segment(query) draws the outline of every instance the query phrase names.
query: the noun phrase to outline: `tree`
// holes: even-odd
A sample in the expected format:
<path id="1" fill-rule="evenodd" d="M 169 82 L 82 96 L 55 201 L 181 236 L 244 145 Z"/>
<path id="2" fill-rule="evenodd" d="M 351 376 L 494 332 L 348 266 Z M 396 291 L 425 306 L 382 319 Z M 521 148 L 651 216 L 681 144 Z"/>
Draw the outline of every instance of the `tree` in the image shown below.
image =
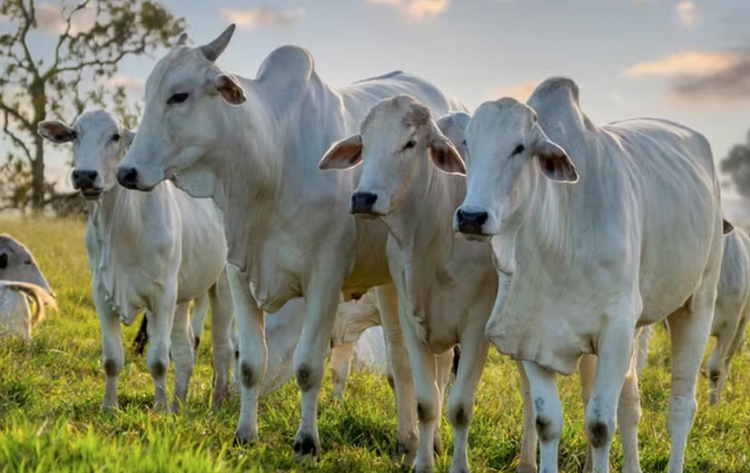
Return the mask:
<path id="1" fill-rule="evenodd" d="M 720 166 L 722 172 L 729 174 L 734 185 L 739 194 L 746 198 L 750 198 L 750 132 L 748 132 L 746 143 L 735 145 L 730 151 L 726 158 L 721 161 Z"/>
<path id="2" fill-rule="evenodd" d="M 69 122 L 91 104 L 102 106 L 109 104 L 121 112 L 129 110 L 124 86 L 114 86 L 106 80 L 114 77 L 123 58 L 151 53 L 160 46 L 167 47 L 185 27 L 184 19 L 176 17 L 155 0 L 83 0 L 75 4 L 35 4 L 35 0 L 0 0 L 0 21 L 11 27 L 9 33 L 0 35 L 0 92 L 0 114 L 5 135 L 13 149 L 6 164 L 0 167 L 0 198 L 13 197 L 5 202 L 25 207 L 29 200 L 33 209 L 41 209 L 53 188 L 46 183 L 43 140 L 36 132 L 38 123 L 51 117 Z M 33 33 L 44 33 L 51 41 L 48 50 L 33 51 Z"/>

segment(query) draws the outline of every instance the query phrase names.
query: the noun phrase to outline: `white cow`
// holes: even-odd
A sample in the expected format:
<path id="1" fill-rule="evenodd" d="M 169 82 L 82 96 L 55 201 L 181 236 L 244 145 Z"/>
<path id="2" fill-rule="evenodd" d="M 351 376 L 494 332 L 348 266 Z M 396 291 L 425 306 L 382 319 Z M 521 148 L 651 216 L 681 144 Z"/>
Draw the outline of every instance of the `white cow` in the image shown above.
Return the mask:
<path id="1" fill-rule="evenodd" d="M 593 451 L 594 471 L 606 471 L 616 417 L 621 430 L 626 472 L 640 471 L 637 452 L 637 427 L 640 417 L 634 349 L 638 327 L 668 318 L 672 343 L 672 388 L 668 423 L 672 442 L 669 472 L 682 471 L 686 444 L 696 409 L 695 392 L 696 380 L 711 324 L 722 255 L 722 224 L 719 187 L 708 142 L 702 135 L 675 123 L 652 119 L 629 120 L 601 127 L 594 125 L 580 109 L 578 86 L 567 78 L 551 78 L 540 85 L 525 104 L 507 98 L 481 104 L 467 126 L 467 196 L 455 213 L 454 228 L 473 239 L 490 240 L 501 287 L 485 333 L 499 351 L 522 361 L 530 386 L 540 446 L 540 470 L 547 472 L 557 471 L 557 450 L 562 427 L 562 410 L 556 388 L 556 373 L 571 374 L 582 354 L 597 354 L 596 380 L 586 410 L 586 432 Z M 453 171 L 458 164 L 446 161 L 438 164 Z"/>
<path id="2" fill-rule="evenodd" d="M 73 142 L 74 152 L 73 186 L 92 202 L 85 241 L 92 275 L 93 297 L 101 325 L 106 386 L 102 408 L 117 408 L 117 380 L 124 362 L 120 322 L 130 326 L 137 314 L 145 310 L 149 319 L 150 344 L 147 356 L 148 366 L 154 381 L 156 406 L 167 407 L 166 378 L 170 352 L 175 365 L 174 411 L 186 400 L 188 385 L 194 364 L 193 339 L 188 321 L 189 302 L 208 293 L 211 297 L 213 357 L 215 377 L 213 408 L 218 408 L 227 394 L 228 377 L 233 351 L 231 337 L 232 305 L 224 268 L 226 264 L 226 245 L 218 212 L 210 200 L 196 200 L 165 182 L 149 194 L 134 192 L 118 186 L 115 177 L 115 169 L 131 142 L 133 134 L 104 110 L 83 113 L 71 127 L 57 121 L 45 121 L 39 124 L 39 134 L 55 143 Z"/>
<path id="3" fill-rule="evenodd" d="M 388 261 L 399 294 L 400 320 L 413 372 L 419 415 L 419 446 L 415 466 L 415 471 L 434 471 L 433 434 L 440 417 L 443 400 L 437 382 L 436 354 L 447 353 L 458 343 L 462 346 L 462 357 L 448 404 L 448 416 L 454 431 L 454 451 L 451 472 L 469 471 L 468 452 L 468 432 L 473 414 L 475 392 L 486 360 L 489 345 L 484 335 L 484 327 L 490 314 L 497 290 L 497 276 L 492 264 L 490 248 L 459 239 L 452 230 L 452 213 L 466 194 L 464 176 L 444 174 L 431 162 L 449 161 L 461 165 L 452 172 L 463 172 L 462 161 L 456 149 L 443 132 L 455 135 L 464 134 L 461 125 L 470 119 L 464 112 L 442 118 L 442 129 L 433 119 L 429 108 L 407 95 L 399 95 L 380 102 L 373 107 L 362 123 L 359 133 L 335 143 L 320 161 L 319 169 L 348 169 L 362 163 L 362 172 L 359 184 L 352 195 L 350 212 L 370 219 L 379 218 L 389 230 Z"/>
<path id="4" fill-rule="evenodd" d="M 725 230 L 730 232 L 724 239 L 724 249 L 721 273 L 717 293 L 716 309 L 710 334 L 718 339 L 707 363 L 710 389 L 710 403 L 714 405 L 720 402 L 721 394 L 728 375 L 731 359 L 743 344 L 750 315 L 750 237 L 738 228 L 732 231 L 731 223 Z"/>
<path id="5" fill-rule="evenodd" d="M 395 291 L 390 279 L 385 254 L 386 230 L 376 222 L 362 222 L 346 214 L 358 173 L 317 173 L 318 160 L 334 140 L 354 132 L 369 108 L 379 100 L 400 93 L 410 93 L 441 114 L 463 107 L 422 79 L 398 71 L 336 89 L 325 84 L 315 71 L 311 54 L 303 48 L 285 45 L 272 52 L 262 65 L 256 79 L 241 78 L 223 71 L 214 63 L 227 46 L 235 28 L 233 24 L 213 42 L 197 48 L 186 47 L 184 34 L 170 52 L 158 62 L 146 81 L 146 102 L 140 130 L 118 170 L 118 181 L 127 188 L 149 190 L 167 178 L 195 197 L 212 197 L 225 214 L 230 280 L 240 332 L 240 367 L 242 374 L 242 398 L 237 440 L 246 441 L 257 438 L 257 398 L 266 367 L 266 345 L 263 339 L 263 310 L 273 314 L 290 298 L 305 297 L 305 325 L 295 356 L 295 373 L 302 393 L 301 420 L 293 445 L 298 457 L 317 454 L 320 446 L 317 425 L 317 401 L 332 324 L 342 289 L 346 299 L 376 285 L 394 374 L 399 412 L 398 451 L 410 456 L 417 441 L 413 391 L 406 354 L 400 339 Z"/>
<path id="6" fill-rule="evenodd" d="M 27 340 L 31 338 L 32 328 L 43 320 L 45 313 L 45 305 L 56 307 L 54 294 L 31 252 L 27 247 L 7 234 L 0 234 L 0 325 L 6 331 Z M 35 303 L 35 309 L 32 313 L 28 303 L 29 298 Z"/>

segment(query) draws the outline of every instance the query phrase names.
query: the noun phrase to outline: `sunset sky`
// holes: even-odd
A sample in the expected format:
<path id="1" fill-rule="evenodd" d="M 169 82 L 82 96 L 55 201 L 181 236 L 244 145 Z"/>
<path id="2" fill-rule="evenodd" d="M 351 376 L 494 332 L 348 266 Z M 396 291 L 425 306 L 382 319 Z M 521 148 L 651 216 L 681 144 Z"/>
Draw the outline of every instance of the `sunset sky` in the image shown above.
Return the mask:
<path id="1" fill-rule="evenodd" d="M 744 141 L 750 125 L 750 0 L 306 0 L 279 0 L 262 2 L 247 0 L 200 1 L 166 0 L 172 11 L 186 17 L 192 42 L 199 45 L 216 37 L 231 21 L 239 27 L 219 64 L 230 72 L 253 78 L 261 62 L 277 45 L 296 44 L 308 48 L 315 58 L 319 75 L 330 84 L 339 85 L 399 68 L 423 76 L 465 102 L 472 110 L 483 101 L 507 95 L 525 99 L 539 81 L 553 75 L 568 75 L 580 84 L 582 108 L 597 124 L 637 116 L 652 116 L 673 119 L 701 131 L 709 137 L 717 160 L 724 157 L 732 145 Z M 134 58 L 124 61 L 115 82 L 128 85 L 133 94 L 142 95 L 142 85 L 156 59 L 164 53 L 160 51 L 152 58 Z M 59 5 L 49 4 L 40 8 L 46 17 L 39 24 L 49 32 L 58 29 Z M 63 154 L 56 152 L 50 167 L 55 174 L 64 176 Z M 33 38 L 33 47 L 50 48 L 51 37 L 40 33 Z M 86 17 L 79 20 L 85 27 Z"/>

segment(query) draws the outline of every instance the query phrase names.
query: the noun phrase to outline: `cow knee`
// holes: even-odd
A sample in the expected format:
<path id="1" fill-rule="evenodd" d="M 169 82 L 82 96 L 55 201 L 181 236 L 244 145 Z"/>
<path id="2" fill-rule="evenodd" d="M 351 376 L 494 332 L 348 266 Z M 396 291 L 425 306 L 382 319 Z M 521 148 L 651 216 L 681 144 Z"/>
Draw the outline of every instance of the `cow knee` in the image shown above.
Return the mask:
<path id="1" fill-rule="evenodd" d="M 600 420 L 595 420 L 587 423 L 587 434 L 591 447 L 596 448 L 601 448 L 607 445 L 612 440 L 614 433 L 614 425 L 609 425 L 611 424 Z"/>
<path id="2" fill-rule="evenodd" d="M 105 374 L 110 377 L 114 376 L 118 376 L 120 372 L 122 367 L 122 363 L 118 359 L 114 358 L 105 358 L 103 363 L 104 367 Z"/>
<path id="3" fill-rule="evenodd" d="M 454 428 L 461 428 L 459 429 L 467 428 L 471 421 L 472 417 L 472 409 L 468 406 L 463 403 L 457 403 L 456 405 L 449 408 L 449 420 L 451 424 Z"/>
<path id="4" fill-rule="evenodd" d="M 165 360 L 153 360 L 149 362 L 149 370 L 151 374 L 154 378 L 161 378 L 166 376 L 168 364 Z"/>
<path id="5" fill-rule="evenodd" d="M 296 369 L 296 379 L 299 387 L 302 392 L 304 392 L 314 388 L 318 383 L 318 378 L 312 366 L 307 363 L 301 363 Z"/>
<path id="6" fill-rule="evenodd" d="M 432 401 L 422 400 L 418 400 L 417 405 L 417 410 L 418 420 L 421 422 L 427 422 L 435 420 L 438 416 L 437 407 Z"/>
<path id="7" fill-rule="evenodd" d="M 241 379 L 242 385 L 246 388 L 251 388 L 255 386 L 258 382 L 260 376 L 258 370 L 254 367 L 252 363 L 246 360 L 242 360 L 240 363 L 240 369 Z"/>

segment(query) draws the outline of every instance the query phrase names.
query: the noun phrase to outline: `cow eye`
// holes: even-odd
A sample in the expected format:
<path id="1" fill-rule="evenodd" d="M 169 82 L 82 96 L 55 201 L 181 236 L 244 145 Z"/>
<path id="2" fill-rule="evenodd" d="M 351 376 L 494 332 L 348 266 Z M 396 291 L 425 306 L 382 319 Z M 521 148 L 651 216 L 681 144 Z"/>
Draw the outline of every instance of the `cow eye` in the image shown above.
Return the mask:
<path id="1" fill-rule="evenodd" d="M 177 104 L 185 102 L 189 96 L 189 94 L 187 93 L 175 93 L 168 98 L 167 104 Z"/>
<path id="2" fill-rule="evenodd" d="M 416 145 L 416 141 L 414 140 L 409 140 L 405 145 L 403 149 L 405 150 L 408 149 L 414 148 Z"/>
<path id="3" fill-rule="evenodd" d="M 468 141 L 464 140 L 463 139 L 462 144 L 464 147 L 467 147 L 467 142 Z"/>
<path id="4" fill-rule="evenodd" d="M 6 253 L 2 253 L 1 255 L 0 253 L 0 269 L 4 269 L 7 268 L 8 262 L 8 256 Z"/>
<path id="5" fill-rule="evenodd" d="M 117 142 L 121 139 L 121 137 L 119 133 L 116 133 L 112 135 L 111 138 L 112 141 Z"/>
<path id="6" fill-rule="evenodd" d="M 525 148 L 523 144 L 519 144 L 514 150 L 511 156 L 513 156 L 517 155 L 521 153 L 525 150 Z"/>
<path id="7" fill-rule="evenodd" d="M 32 261 L 30 260 L 25 260 L 24 263 L 26 265 L 31 265 L 32 263 Z"/>

